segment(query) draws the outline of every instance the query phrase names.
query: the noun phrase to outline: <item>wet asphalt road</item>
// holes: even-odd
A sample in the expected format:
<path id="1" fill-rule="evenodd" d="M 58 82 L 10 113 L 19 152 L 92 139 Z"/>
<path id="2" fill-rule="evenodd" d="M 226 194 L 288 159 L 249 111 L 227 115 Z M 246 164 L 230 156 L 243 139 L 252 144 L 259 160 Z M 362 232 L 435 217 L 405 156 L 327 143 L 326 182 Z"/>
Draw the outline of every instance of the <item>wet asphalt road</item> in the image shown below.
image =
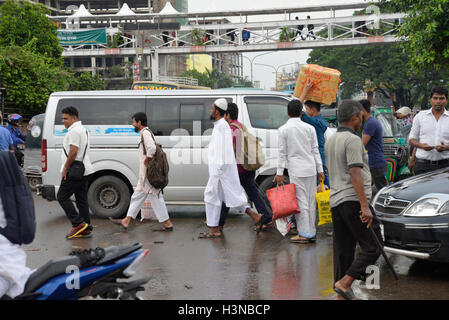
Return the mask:
<path id="1" fill-rule="evenodd" d="M 151 232 L 158 222 L 134 220 L 126 233 L 106 220 L 93 218 L 94 232 L 92 238 L 86 239 L 66 240 L 65 236 L 71 226 L 57 202 L 50 202 L 34 195 L 37 220 L 37 234 L 32 244 L 24 246 L 28 257 L 28 267 L 36 268 L 53 258 L 67 254 L 73 250 L 126 244 L 140 242 L 150 253 L 139 267 L 137 277 L 151 275 L 152 279 L 145 286 L 146 290 L 138 294 L 142 299 L 217 300 L 224 299 L 247 300 L 284 300 L 307 299 L 331 300 L 337 298 L 332 289 L 333 277 L 332 238 L 325 234 L 332 229 L 330 225 L 318 227 L 317 243 L 307 245 L 290 243 L 275 228 L 257 235 L 252 228 L 252 221 L 247 216 L 236 214 L 229 216 L 224 232 L 224 239 L 198 239 L 199 232 L 208 231 L 204 224 L 205 215 L 203 207 L 168 207 L 174 226 L 174 233 Z M 449 264 L 438 264 L 421 261 L 415 261 L 405 257 L 389 255 L 400 279 L 396 282 L 381 256 L 376 265 L 380 267 L 380 289 L 369 289 L 355 286 L 354 290 L 357 296 L 363 299 L 377 300 L 382 299 L 449 299 Z"/>

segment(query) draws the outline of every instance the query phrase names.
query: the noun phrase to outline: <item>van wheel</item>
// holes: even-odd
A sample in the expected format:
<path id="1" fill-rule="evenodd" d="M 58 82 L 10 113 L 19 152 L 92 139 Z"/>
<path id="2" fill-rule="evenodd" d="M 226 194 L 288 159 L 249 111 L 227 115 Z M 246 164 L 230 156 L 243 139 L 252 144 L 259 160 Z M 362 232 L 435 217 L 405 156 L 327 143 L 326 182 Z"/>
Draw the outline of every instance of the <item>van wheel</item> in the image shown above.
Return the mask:
<path id="1" fill-rule="evenodd" d="M 272 188 L 276 187 L 276 183 L 273 180 L 275 176 L 273 175 L 274 176 L 269 176 L 263 180 L 261 184 L 259 186 L 259 193 L 263 199 L 270 214 L 272 215 L 272 209 L 266 194 L 266 191 Z M 284 175 L 284 182 L 285 184 L 289 184 L 289 177 Z"/>
<path id="2" fill-rule="evenodd" d="M 128 187 L 124 181 L 118 177 L 109 175 L 100 177 L 92 182 L 88 191 L 88 203 L 94 215 L 100 218 L 119 218 L 125 214 L 130 202 L 130 192 Z"/>

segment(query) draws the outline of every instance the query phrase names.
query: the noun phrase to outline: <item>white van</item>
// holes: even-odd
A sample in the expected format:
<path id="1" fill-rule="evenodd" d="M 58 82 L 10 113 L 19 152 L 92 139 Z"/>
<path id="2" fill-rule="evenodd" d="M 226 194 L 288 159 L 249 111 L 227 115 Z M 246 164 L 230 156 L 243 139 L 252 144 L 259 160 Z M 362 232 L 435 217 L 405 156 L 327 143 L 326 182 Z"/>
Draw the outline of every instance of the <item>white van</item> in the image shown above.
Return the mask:
<path id="1" fill-rule="evenodd" d="M 139 171 L 138 156 L 139 134 L 133 131 L 131 116 L 137 112 L 146 112 L 148 119 L 148 125 L 155 135 L 156 141 L 161 144 L 168 157 L 170 167 L 169 184 L 164 191 L 164 197 L 167 204 L 174 205 L 203 205 L 204 189 L 208 181 L 207 150 L 213 123 L 210 119 L 210 110 L 213 103 L 217 98 L 225 98 L 236 103 L 239 108 L 238 120 L 246 126 L 250 132 L 259 138 L 265 152 L 266 161 L 264 166 L 258 170 L 256 178 L 262 192 L 273 186 L 272 180 L 276 172 L 278 150 L 277 129 L 287 121 L 287 104 L 293 97 L 285 93 L 259 90 L 229 89 L 216 90 L 138 91 L 110 91 L 64 92 L 54 93 L 50 96 L 46 110 L 42 138 L 42 184 L 38 188 L 38 194 L 51 201 L 55 200 L 61 178 L 60 168 L 63 137 L 66 131 L 61 121 L 61 110 L 69 105 L 78 109 L 80 119 L 89 132 L 90 140 L 90 157 L 94 170 L 89 180 L 88 202 L 91 210 L 97 217 L 120 217 L 126 213 L 133 190 L 137 183 Z"/>

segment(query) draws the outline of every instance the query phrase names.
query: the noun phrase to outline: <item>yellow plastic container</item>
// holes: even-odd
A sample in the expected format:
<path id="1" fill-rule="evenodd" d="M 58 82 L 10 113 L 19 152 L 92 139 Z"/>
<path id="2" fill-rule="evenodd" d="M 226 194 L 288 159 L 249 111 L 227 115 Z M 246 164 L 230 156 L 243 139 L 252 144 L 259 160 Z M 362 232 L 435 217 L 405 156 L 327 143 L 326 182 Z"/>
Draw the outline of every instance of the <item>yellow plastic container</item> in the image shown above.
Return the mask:
<path id="1" fill-rule="evenodd" d="M 294 92 L 294 96 L 299 98 L 302 92 L 308 78 L 311 78 L 314 83 L 314 85 L 306 96 L 306 100 L 310 100 L 324 104 L 329 105 L 336 101 L 338 86 L 341 81 L 340 78 L 341 72 L 335 69 L 328 68 L 313 64 L 309 64 L 301 67 Z"/>

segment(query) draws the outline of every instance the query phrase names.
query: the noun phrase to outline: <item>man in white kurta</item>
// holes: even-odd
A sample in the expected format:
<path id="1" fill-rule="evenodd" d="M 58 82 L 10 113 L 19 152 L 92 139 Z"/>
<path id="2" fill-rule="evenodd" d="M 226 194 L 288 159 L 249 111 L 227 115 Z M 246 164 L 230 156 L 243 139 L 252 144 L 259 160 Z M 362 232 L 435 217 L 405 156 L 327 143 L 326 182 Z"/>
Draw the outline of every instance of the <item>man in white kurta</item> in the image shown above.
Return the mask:
<path id="1" fill-rule="evenodd" d="M 316 133 L 314 127 L 302 121 L 300 117 L 302 112 L 302 103 L 298 100 L 291 100 L 288 105 L 288 110 L 289 119 L 286 124 L 279 128 L 279 150 L 277 174 L 275 178 L 276 182 L 280 185 L 284 184 L 283 173 L 287 167 L 290 181 L 295 185 L 297 201 L 300 213 L 295 215 L 297 224 L 298 235 L 290 239 L 292 242 L 303 243 L 310 243 L 316 241 L 315 212 L 316 203 L 315 199 L 316 187 L 316 176 L 318 171 L 320 181 L 324 181 L 324 176 L 321 158 L 319 151 Z"/>
<path id="2" fill-rule="evenodd" d="M 233 146 L 232 133 L 230 126 L 224 118 L 224 113 L 227 109 L 227 101 L 224 99 L 217 99 L 214 103 L 211 110 L 211 118 L 215 120 L 212 134 L 208 149 L 208 160 L 209 178 L 204 195 L 204 199 L 206 212 L 207 224 L 210 229 L 210 233 L 204 233 L 200 234 L 200 238 L 211 238 L 218 237 L 222 235 L 218 226 L 221 212 L 221 208 L 223 201 L 227 207 L 234 208 L 241 212 L 245 212 L 253 217 L 259 215 L 252 211 L 247 204 L 247 200 L 243 189 L 241 186 L 236 163 Z M 257 220 L 261 221 L 261 214 Z"/>
<path id="3" fill-rule="evenodd" d="M 123 219 L 109 219 L 114 223 L 120 225 L 126 229 L 128 226 L 131 220 L 136 218 L 138 213 L 141 209 L 145 201 L 149 199 L 155 214 L 159 222 L 164 225 L 160 228 L 153 229 L 153 231 L 173 231 L 173 225 L 169 218 L 168 212 L 165 203 L 161 190 L 156 188 L 151 185 L 146 177 L 146 169 L 151 158 L 156 153 L 156 145 L 152 134 L 147 126 L 147 118 L 145 113 L 138 113 L 133 116 L 133 125 L 136 131 L 140 132 L 139 155 L 139 176 L 136 188 L 131 198 L 130 205 L 128 209 L 127 216 Z"/>
<path id="4" fill-rule="evenodd" d="M 13 298 L 22 293 L 26 283 L 32 271 L 32 270 L 26 267 L 26 255 L 24 251 L 19 245 L 11 243 L 7 238 L 0 234 L 0 299 L 4 294 L 12 298 Z M 0 227 L 4 228 L 7 224 L 1 198 L 0 199 Z"/>

